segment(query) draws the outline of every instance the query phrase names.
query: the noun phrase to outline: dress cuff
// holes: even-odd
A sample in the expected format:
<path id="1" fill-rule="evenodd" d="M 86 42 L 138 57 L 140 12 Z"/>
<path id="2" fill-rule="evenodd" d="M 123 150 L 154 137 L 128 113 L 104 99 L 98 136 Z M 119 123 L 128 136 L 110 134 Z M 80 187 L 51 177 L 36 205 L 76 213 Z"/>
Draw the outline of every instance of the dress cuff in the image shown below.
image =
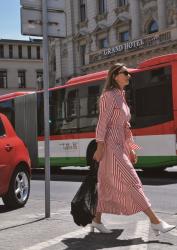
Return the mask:
<path id="1" fill-rule="evenodd" d="M 103 142 L 104 144 L 104 140 L 101 138 L 96 138 L 96 142 Z"/>
<path id="2" fill-rule="evenodd" d="M 141 149 L 141 147 L 133 142 L 130 142 L 129 145 L 130 146 L 132 150 L 137 150 Z"/>

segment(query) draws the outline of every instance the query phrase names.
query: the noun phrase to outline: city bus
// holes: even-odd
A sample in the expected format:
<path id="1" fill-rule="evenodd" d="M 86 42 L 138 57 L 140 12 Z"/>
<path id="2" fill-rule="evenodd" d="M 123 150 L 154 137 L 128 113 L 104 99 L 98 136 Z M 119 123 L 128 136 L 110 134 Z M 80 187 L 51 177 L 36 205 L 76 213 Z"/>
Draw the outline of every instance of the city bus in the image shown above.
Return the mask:
<path id="1" fill-rule="evenodd" d="M 137 151 L 138 157 L 138 161 L 135 167 L 140 169 L 147 170 L 155 169 L 159 171 L 171 166 L 177 165 L 177 54 L 170 54 L 152 58 L 140 63 L 136 69 L 129 69 L 132 76 L 129 84 L 126 90 L 126 98 L 131 111 L 131 127 L 135 142 L 142 148 Z M 49 89 L 50 121 L 50 158 L 51 168 L 67 166 L 89 166 L 92 161 L 93 154 L 96 148 L 95 135 L 95 130 L 99 113 L 98 102 L 108 71 L 107 70 L 72 78 L 64 84 L 66 85 L 59 86 Z M 44 167 L 44 112 L 43 91 L 24 93 L 16 93 L 0 96 L 0 112 L 6 114 L 14 126 L 18 135 L 23 139 L 28 147 L 32 161 L 32 167 Z"/>

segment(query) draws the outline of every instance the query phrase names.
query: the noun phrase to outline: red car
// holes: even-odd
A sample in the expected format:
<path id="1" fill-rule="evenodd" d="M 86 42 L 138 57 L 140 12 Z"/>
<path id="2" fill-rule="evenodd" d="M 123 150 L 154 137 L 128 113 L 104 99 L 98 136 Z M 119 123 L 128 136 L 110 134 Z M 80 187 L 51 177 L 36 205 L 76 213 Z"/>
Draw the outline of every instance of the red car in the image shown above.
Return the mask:
<path id="1" fill-rule="evenodd" d="M 22 140 L 18 137 L 13 128 L 10 122 L 6 116 L 0 113 L 0 196 L 7 207 L 12 208 L 16 208 L 21 207 L 25 205 L 28 199 L 30 191 L 31 162 L 28 151 L 25 145 Z"/>

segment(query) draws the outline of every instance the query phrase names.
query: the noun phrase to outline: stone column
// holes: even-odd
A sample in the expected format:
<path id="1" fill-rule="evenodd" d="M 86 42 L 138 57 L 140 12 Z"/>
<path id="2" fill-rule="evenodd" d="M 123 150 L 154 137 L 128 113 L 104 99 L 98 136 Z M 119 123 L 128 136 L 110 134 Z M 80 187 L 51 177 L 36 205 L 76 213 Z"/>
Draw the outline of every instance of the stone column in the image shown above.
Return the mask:
<path id="1" fill-rule="evenodd" d="M 166 0 L 157 0 L 158 17 L 158 19 L 159 31 L 164 30 L 167 26 L 167 17 Z"/>
<path id="2" fill-rule="evenodd" d="M 132 22 L 131 24 L 131 28 L 132 40 L 139 38 L 141 34 L 140 19 L 140 1 L 138 0 L 131 0 L 130 2 L 129 0 L 130 8 L 130 14 Z"/>

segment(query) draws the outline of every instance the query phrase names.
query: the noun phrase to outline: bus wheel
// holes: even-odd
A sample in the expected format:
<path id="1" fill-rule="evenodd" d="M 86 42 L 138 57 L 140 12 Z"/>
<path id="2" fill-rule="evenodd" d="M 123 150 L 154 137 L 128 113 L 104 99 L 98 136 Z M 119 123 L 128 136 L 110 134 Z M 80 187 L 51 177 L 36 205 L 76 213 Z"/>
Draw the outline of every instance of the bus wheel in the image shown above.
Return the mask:
<path id="1" fill-rule="evenodd" d="M 87 163 L 88 166 L 92 166 L 93 164 L 93 156 L 96 150 L 97 146 L 95 139 L 94 141 L 92 141 L 89 145 L 87 149 L 86 159 Z"/>

